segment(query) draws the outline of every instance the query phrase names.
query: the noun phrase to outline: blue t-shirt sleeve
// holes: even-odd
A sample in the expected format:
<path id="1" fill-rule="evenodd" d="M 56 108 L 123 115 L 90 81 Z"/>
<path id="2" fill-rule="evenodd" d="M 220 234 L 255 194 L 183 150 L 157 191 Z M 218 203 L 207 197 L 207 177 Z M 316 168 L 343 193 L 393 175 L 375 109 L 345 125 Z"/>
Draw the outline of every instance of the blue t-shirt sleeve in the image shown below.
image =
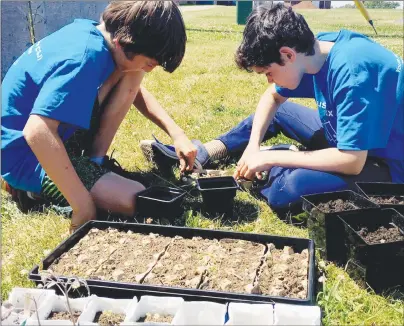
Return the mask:
<path id="1" fill-rule="evenodd" d="M 292 90 L 275 85 L 276 92 L 280 95 L 287 98 L 314 98 L 314 89 L 313 78 L 312 76 L 308 74 L 304 74 L 301 81 L 299 85 L 296 89 Z"/>
<path id="2" fill-rule="evenodd" d="M 91 61 L 66 60 L 53 68 L 49 76 L 44 83 L 35 101 L 31 114 L 35 114 L 47 117 L 65 123 L 77 126 L 85 129 L 89 128 L 92 111 L 95 99 L 97 95 L 97 76 L 94 76 L 94 68 Z"/>
<path id="3" fill-rule="evenodd" d="M 337 148 L 343 150 L 368 150 L 386 147 L 390 133 L 386 131 L 390 130 L 395 117 L 385 117 L 383 113 L 383 106 L 382 97 L 371 87 L 370 82 L 366 82 L 344 87 L 336 91 L 334 99 L 336 103 L 337 113 Z"/>

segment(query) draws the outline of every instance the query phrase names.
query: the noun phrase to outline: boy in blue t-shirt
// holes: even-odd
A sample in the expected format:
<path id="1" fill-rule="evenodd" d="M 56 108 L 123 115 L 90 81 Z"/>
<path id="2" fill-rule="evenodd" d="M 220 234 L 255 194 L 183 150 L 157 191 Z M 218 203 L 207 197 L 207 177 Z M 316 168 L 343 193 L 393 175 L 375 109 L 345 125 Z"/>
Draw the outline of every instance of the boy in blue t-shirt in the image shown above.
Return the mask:
<path id="1" fill-rule="evenodd" d="M 363 35 L 345 30 L 335 33 L 321 33 L 315 37 L 302 16 L 280 3 L 272 7 L 260 6 L 251 13 L 245 28 L 242 42 L 236 53 L 236 61 L 239 67 L 266 76 L 270 86 L 261 98 L 254 116 L 250 116 L 229 132 L 203 146 L 199 145 L 195 163 L 203 167 L 210 161 L 242 154 L 234 177 L 250 179 L 264 171 L 270 171 L 268 182 L 259 191 L 265 197 L 272 208 L 279 212 L 288 211 L 292 206 L 299 210 L 301 195 L 349 189 L 356 189 L 355 181 L 380 181 L 404 183 L 404 75 L 402 58 Z M 281 133 L 302 144 L 305 151 L 263 150 L 260 146 L 261 142 L 276 136 Z M 162 153 L 174 159 L 175 155 L 172 148 L 156 142 L 142 141 L 142 148 L 145 153 Z M 292 98 L 315 98 L 317 106 L 315 110 L 287 101 Z"/>
<path id="2" fill-rule="evenodd" d="M 79 19 L 34 44 L 17 59 L 5 76 L 2 86 L 2 145 L 1 172 L 4 188 L 8 190 L 19 203 L 21 210 L 28 211 L 28 201 L 39 198 L 57 205 L 69 204 L 73 208 L 72 229 L 96 217 L 96 208 L 133 216 L 135 209 L 135 194 L 145 188 L 142 184 L 114 173 L 114 161 L 105 156 L 119 126 L 132 104 L 143 114 L 169 134 L 177 146 L 177 153 L 182 159 L 182 170 L 191 169 L 197 150 L 180 128 L 141 84 L 144 75 L 160 64 L 167 72 L 173 72 L 180 64 L 184 56 L 186 39 L 184 23 L 178 7 L 173 1 L 117 1 L 111 3 L 103 12 L 101 22 Z"/>

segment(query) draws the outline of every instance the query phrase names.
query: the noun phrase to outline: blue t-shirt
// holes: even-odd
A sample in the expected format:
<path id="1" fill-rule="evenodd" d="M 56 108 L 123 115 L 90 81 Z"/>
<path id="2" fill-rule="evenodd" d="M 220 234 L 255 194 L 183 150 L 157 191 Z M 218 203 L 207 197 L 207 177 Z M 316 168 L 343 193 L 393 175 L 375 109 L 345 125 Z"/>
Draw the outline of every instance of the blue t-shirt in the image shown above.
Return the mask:
<path id="1" fill-rule="evenodd" d="M 104 37 L 96 28 L 97 22 L 83 19 L 79 19 L 39 41 L 24 52 L 11 67 L 4 78 L 2 86 L 1 167 L 1 176 L 12 186 L 19 189 L 36 192 L 40 192 L 42 181 L 45 173 L 31 149 L 24 138 L 22 132 L 30 115 L 35 114 L 47 117 L 61 122 L 58 130 L 59 134 L 64 141 L 71 136 L 77 128 L 88 129 L 98 89 L 115 69 L 115 64 Z"/>
<path id="2" fill-rule="evenodd" d="M 291 90 L 276 86 L 277 93 L 285 97 L 296 97 L 315 98 L 327 140 L 330 146 L 343 150 L 368 150 L 368 155 L 383 159 L 389 166 L 393 182 L 404 183 L 404 83 L 403 60 L 399 56 L 363 35 L 345 30 L 339 32 L 327 33 L 320 33 L 316 38 L 321 41 L 327 41 L 335 43 L 320 71 L 314 75 L 305 74 L 297 89 Z"/>

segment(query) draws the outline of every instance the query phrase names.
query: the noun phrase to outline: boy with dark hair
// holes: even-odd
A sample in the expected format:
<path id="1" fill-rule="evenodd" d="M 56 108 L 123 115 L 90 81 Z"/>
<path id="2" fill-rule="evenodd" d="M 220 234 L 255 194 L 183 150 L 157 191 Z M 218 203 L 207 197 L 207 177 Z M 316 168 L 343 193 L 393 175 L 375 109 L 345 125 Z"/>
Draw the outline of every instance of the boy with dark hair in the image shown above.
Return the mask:
<path id="1" fill-rule="evenodd" d="M 301 208 L 300 196 L 308 194 L 350 189 L 356 189 L 355 181 L 367 181 L 404 182 L 404 82 L 403 59 L 363 35 L 346 30 L 328 33 L 321 33 L 315 37 L 302 16 L 280 3 L 272 7 L 264 6 L 256 8 L 249 17 L 243 35 L 243 40 L 236 53 L 236 62 L 240 68 L 266 76 L 270 86 L 261 98 L 255 113 L 226 134 L 199 147 L 195 163 L 204 167 L 211 160 L 242 154 L 234 177 L 250 179 L 264 171 L 270 171 L 268 182 L 259 190 L 274 210 L 280 212 Z M 305 151 L 260 150 L 261 141 L 277 136 L 281 133 L 305 146 Z M 156 142 L 142 141 L 142 149 L 147 154 L 174 159 L 173 149 Z M 315 98 L 318 111 L 287 101 L 292 97 L 303 98 Z"/>
<path id="2" fill-rule="evenodd" d="M 28 202 L 38 198 L 60 206 L 68 204 L 73 208 L 72 229 L 96 217 L 96 208 L 132 216 L 135 211 L 135 194 L 145 188 L 142 184 L 111 172 L 113 162 L 105 155 L 118 128 L 132 104 L 143 114 L 170 135 L 176 145 L 178 155 L 182 158 L 182 170 L 191 169 L 196 153 L 195 147 L 149 92 L 140 85 L 144 76 L 158 65 L 172 73 L 181 63 L 185 50 L 186 36 L 184 24 L 179 8 L 171 1 L 118 1 L 110 3 L 102 15 L 100 23 L 88 20 L 77 20 L 36 43 L 17 59 L 4 78 L 2 86 L 2 161 L 1 172 L 5 187 L 19 203 L 21 210 L 29 210 Z"/>

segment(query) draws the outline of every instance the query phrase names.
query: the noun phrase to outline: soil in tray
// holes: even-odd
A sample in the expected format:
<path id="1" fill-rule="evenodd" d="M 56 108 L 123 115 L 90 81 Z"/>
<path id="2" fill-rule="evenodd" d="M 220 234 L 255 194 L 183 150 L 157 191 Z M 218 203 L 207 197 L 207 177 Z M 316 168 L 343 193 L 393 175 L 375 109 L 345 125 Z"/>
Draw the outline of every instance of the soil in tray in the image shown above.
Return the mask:
<path id="1" fill-rule="evenodd" d="M 393 197 L 387 196 L 382 196 L 384 197 L 378 196 L 373 196 L 369 198 L 377 204 L 399 205 L 404 205 L 404 196 L 391 196 Z"/>
<path id="2" fill-rule="evenodd" d="M 275 249 L 274 244 L 267 245 L 270 249 L 265 257 L 265 261 L 260 270 L 258 277 L 254 286 L 255 291 L 264 295 L 288 297 L 292 298 L 303 299 L 307 298 L 308 269 L 309 257 L 307 248 L 300 253 L 294 253 L 292 247 L 284 247 L 283 250 Z"/>
<path id="3" fill-rule="evenodd" d="M 86 236 L 73 248 L 68 252 L 62 255 L 58 261 L 49 268 L 58 274 L 68 276 L 72 275 L 89 279 L 111 280 L 123 282 L 139 283 L 145 275 L 153 266 L 166 249 L 172 238 L 162 236 L 154 234 L 138 234 L 131 231 L 125 232 L 120 232 L 115 229 L 99 230 L 93 229 L 89 232 L 87 240 Z M 100 251 L 100 246 L 105 251 Z"/>
<path id="4" fill-rule="evenodd" d="M 333 200 L 325 203 L 321 203 L 317 205 L 316 205 L 319 210 L 326 213 L 331 213 L 344 211 L 357 209 L 360 207 L 358 207 L 351 202 L 349 201 L 345 201 L 341 199 L 336 199 L 338 200 Z"/>
<path id="5" fill-rule="evenodd" d="M 221 239 L 219 243 L 222 249 L 220 255 L 216 255 L 215 259 L 210 260 L 207 271 L 203 278 L 203 282 L 200 287 L 200 289 L 242 293 L 252 293 L 254 280 L 262 261 L 266 248 L 263 244 L 241 240 L 227 239 Z"/>
<path id="6" fill-rule="evenodd" d="M 122 314 L 114 313 L 110 311 L 105 311 L 103 312 L 97 312 L 95 316 L 94 322 L 99 324 L 101 326 L 111 326 L 120 325 L 124 320 L 126 315 Z"/>
<path id="7" fill-rule="evenodd" d="M 359 235 L 364 238 L 367 243 L 372 244 L 388 243 L 393 242 L 400 241 L 404 241 L 404 236 L 402 235 L 397 227 L 384 228 L 383 226 L 378 229 L 375 231 L 371 232 L 370 233 L 366 227 L 361 229 L 362 230 L 358 231 Z"/>
<path id="8" fill-rule="evenodd" d="M 56 312 L 52 311 L 47 319 L 48 320 L 67 320 L 71 321 L 71 314 L 68 312 Z M 73 311 L 72 313 L 73 315 L 74 323 L 76 323 L 78 319 L 81 314 L 81 311 Z"/>
<path id="9" fill-rule="evenodd" d="M 147 322 L 164 323 L 171 323 L 173 319 L 173 316 L 169 315 L 164 315 L 147 313 L 145 317 L 140 318 L 137 322 Z"/>
<path id="10" fill-rule="evenodd" d="M 157 263 L 151 272 L 146 277 L 144 281 L 145 284 L 163 285 L 168 286 L 191 288 L 198 288 L 202 280 L 202 277 L 206 272 L 209 262 L 222 254 L 223 249 L 217 240 L 213 240 L 203 239 L 199 237 L 195 237 L 191 239 L 186 239 L 177 236 Z"/>

